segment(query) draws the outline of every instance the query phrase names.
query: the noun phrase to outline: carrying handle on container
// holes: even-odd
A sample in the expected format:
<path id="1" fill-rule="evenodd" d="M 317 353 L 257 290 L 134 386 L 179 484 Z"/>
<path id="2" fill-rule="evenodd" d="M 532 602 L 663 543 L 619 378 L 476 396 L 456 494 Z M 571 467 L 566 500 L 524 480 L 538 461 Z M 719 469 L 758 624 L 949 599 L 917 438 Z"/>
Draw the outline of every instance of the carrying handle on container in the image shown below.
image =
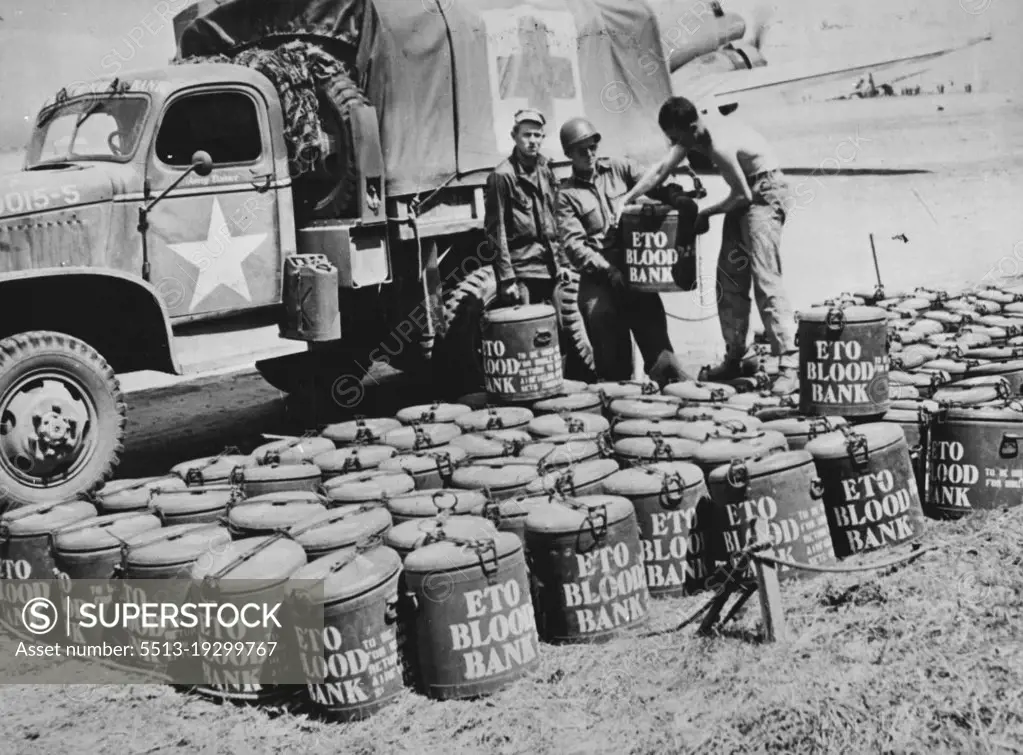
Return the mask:
<path id="1" fill-rule="evenodd" d="M 663 477 L 662 486 L 659 496 L 659 502 L 662 507 L 671 510 L 677 509 L 682 505 L 684 498 L 685 485 L 680 473 L 677 471 Z"/>
<path id="2" fill-rule="evenodd" d="M 841 306 L 834 306 L 829 308 L 825 318 L 825 322 L 828 330 L 835 332 L 839 332 L 844 329 L 845 323 L 845 316 Z"/>
<path id="3" fill-rule="evenodd" d="M 812 440 L 823 434 L 834 431 L 836 428 L 827 417 L 820 417 L 811 419 L 808 424 L 808 439 Z"/>
<path id="4" fill-rule="evenodd" d="M 723 403 L 727 401 L 731 394 L 723 388 L 715 387 L 709 390 L 709 401 L 712 403 Z"/>
<path id="5" fill-rule="evenodd" d="M 745 490 L 749 482 L 749 471 L 744 459 L 732 459 L 726 472 L 725 479 L 729 486 L 738 490 Z"/>
<path id="6" fill-rule="evenodd" d="M 363 471 L 364 467 L 356 449 L 355 451 L 346 457 L 341 467 L 340 474 L 348 474 L 354 472 Z"/>
<path id="7" fill-rule="evenodd" d="M 455 465 L 449 452 L 445 451 L 440 453 L 430 454 L 435 457 L 437 471 L 441 478 L 446 482 L 450 481 L 454 473 Z"/>
<path id="8" fill-rule="evenodd" d="M 421 450 L 432 446 L 432 442 L 426 432 L 418 422 L 413 422 L 411 426 L 413 430 L 415 438 L 413 446 L 413 450 Z"/>
<path id="9" fill-rule="evenodd" d="M 487 409 L 488 415 L 486 426 L 486 430 L 503 429 L 505 425 L 503 420 L 496 408 L 491 407 Z"/>
<path id="10" fill-rule="evenodd" d="M 660 389 L 656 384 L 649 381 L 643 381 L 640 386 L 641 395 L 651 395 L 660 394 Z"/>
<path id="11" fill-rule="evenodd" d="M 370 428 L 369 428 L 364 419 L 356 419 L 355 422 L 356 431 L 353 440 L 353 444 L 357 445 L 362 444 L 371 443 L 375 441 L 376 437 Z"/>
<path id="12" fill-rule="evenodd" d="M 520 440 L 513 440 L 501 439 L 503 455 L 516 457 L 520 456 L 522 451 L 527 444 L 527 442 Z"/>
<path id="13" fill-rule="evenodd" d="M 203 485 L 205 481 L 203 471 L 217 463 L 222 459 L 229 455 L 240 455 L 239 449 L 234 446 L 229 446 L 216 455 L 207 459 L 204 463 L 188 468 L 183 475 L 181 475 L 187 486 Z"/>
<path id="14" fill-rule="evenodd" d="M 817 477 L 813 477 L 810 482 L 810 497 L 814 500 L 818 500 L 822 498 L 825 491 L 822 479 Z"/>
<path id="15" fill-rule="evenodd" d="M 536 348 L 545 348 L 551 345 L 553 341 L 553 335 L 551 331 L 547 329 L 541 329 L 536 332 L 533 341 L 533 346 Z"/>
<path id="16" fill-rule="evenodd" d="M 599 457 L 604 459 L 613 457 L 614 452 L 613 445 L 609 430 L 598 433 L 598 434 L 595 440 L 597 447 Z"/>
<path id="17" fill-rule="evenodd" d="M 281 464 L 281 454 L 300 445 L 304 441 L 317 436 L 317 433 L 307 433 L 300 436 L 291 436 L 289 440 L 283 445 L 277 448 L 268 450 L 257 460 L 260 465 L 266 465 Z"/>
<path id="18" fill-rule="evenodd" d="M 1000 458 L 1016 458 L 1019 454 L 1019 441 L 1023 439 L 1023 435 L 1008 432 L 1003 434 L 999 447 L 999 454 Z"/>
<path id="19" fill-rule="evenodd" d="M 437 491 L 431 495 L 432 502 L 438 512 L 438 516 L 450 516 L 457 507 L 459 499 L 455 494 L 449 491 Z M 441 505 L 446 498 L 452 501 L 450 506 Z"/>
<path id="20" fill-rule="evenodd" d="M 577 495 L 574 474 L 574 470 L 571 466 L 557 476 L 553 484 L 553 489 L 562 496 L 566 496 L 566 488 L 571 496 Z"/>
<path id="21" fill-rule="evenodd" d="M 652 438 L 654 445 L 652 456 L 653 460 L 658 460 L 662 459 L 670 461 L 675 460 L 675 455 L 672 449 L 664 439 L 663 436 Z"/>
<path id="22" fill-rule="evenodd" d="M 582 419 L 575 417 L 564 417 L 566 422 L 568 433 L 580 433 L 585 432 L 585 424 Z"/>
<path id="23" fill-rule="evenodd" d="M 867 466 L 869 462 L 869 451 L 866 437 L 846 425 L 840 428 L 846 439 L 846 449 L 848 457 L 855 468 L 860 469 Z"/>
<path id="24" fill-rule="evenodd" d="M 487 494 L 482 510 L 482 517 L 492 522 L 498 529 L 502 521 L 500 507 L 500 503 L 491 496 Z M 516 502 L 524 499 L 528 496 L 518 496 L 512 500 Z"/>

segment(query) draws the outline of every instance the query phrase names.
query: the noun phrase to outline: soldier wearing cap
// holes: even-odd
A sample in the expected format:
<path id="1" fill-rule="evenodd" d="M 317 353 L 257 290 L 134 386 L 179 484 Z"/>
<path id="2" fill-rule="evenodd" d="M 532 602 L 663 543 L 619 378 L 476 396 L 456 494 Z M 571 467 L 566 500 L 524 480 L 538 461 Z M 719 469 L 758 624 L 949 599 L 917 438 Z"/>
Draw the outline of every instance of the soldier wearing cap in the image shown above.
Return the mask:
<path id="1" fill-rule="evenodd" d="M 621 269 L 623 253 L 612 230 L 621 199 L 642 177 L 644 171 L 635 161 L 596 156 L 601 136 L 592 123 L 583 118 L 573 118 L 563 124 L 560 135 L 563 150 L 572 163 L 572 175 L 561 182 L 558 197 L 558 221 L 562 245 L 569 264 L 580 273 L 579 304 L 593 348 L 596 371 L 599 380 L 627 380 L 633 377 L 632 333 L 643 357 L 645 372 L 662 386 L 670 382 L 689 379 L 674 352 L 668 335 L 666 313 L 659 294 L 630 290 Z M 651 198 L 695 213 L 695 204 L 678 185 L 666 185 L 649 192 Z"/>
<path id="2" fill-rule="evenodd" d="M 556 220 L 556 201 L 557 181 L 547 159 L 540 152 L 546 119 L 537 109 L 523 109 L 515 114 L 511 135 L 515 143 L 512 154 L 498 165 L 488 178 L 485 201 L 485 228 L 498 284 L 499 303 L 503 305 L 538 303 L 554 304 L 554 291 L 558 270 L 564 263 L 559 243 Z"/>

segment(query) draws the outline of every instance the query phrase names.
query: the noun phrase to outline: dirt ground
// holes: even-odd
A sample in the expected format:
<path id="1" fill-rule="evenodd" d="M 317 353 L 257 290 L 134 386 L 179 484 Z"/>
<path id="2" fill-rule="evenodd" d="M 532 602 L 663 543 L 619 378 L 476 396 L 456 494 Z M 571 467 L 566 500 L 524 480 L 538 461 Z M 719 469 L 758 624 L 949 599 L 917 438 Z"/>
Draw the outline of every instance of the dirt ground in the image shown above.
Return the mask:
<path id="1" fill-rule="evenodd" d="M 2 752 L 49 755 L 68 751 L 161 755 L 173 753 L 367 753 L 934 752 L 1023 753 L 1023 671 L 1019 542 L 1023 536 L 1023 508 L 955 523 L 929 523 L 924 542 L 940 548 L 901 569 L 813 579 L 783 590 L 793 641 L 783 648 L 759 644 L 756 599 L 726 637 L 698 641 L 692 628 L 650 637 L 647 633 L 671 628 L 707 598 L 655 601 L 651 626 L 600 647 L 542 647 L 540 667 L 527 678 L 483 701 L 436 703 L 409 692 L 368 722 L 350 725 L 324 724 L 303 711 L 222 706 L 160 686 L 0 685 Z M 868 234 L 874 233 L 884 282 L 890 291 L 920 285 L 960 287 L 979 281 L 1016 284 L 1023 273 L 1023 118 L 1010 91 L 1014 73 L 997 58 L 981 63 L 970 56 L 952 76 L 986 82 L 982 94 L 758 108 L 748 113 L 793 165 L 792 180 L 808 200 L 791 214 L 784 241 L 785 273 L 795 307 L 875 284 Z M 228 443 L 255 444 L 257 432 L 292 430 L 294 420 L 278 393 L 249 372 L 131 394 L 130 450 L 122 474 L 155 474 L 184 459 L 214 452 Z M 868 32 L 890 47 L 893 29 L 972 28 L 994 21 L 997 29 L 1018 4 L 1004 0 L 776 3 L 783 22 L 766 42 L 778 60 L 795 59 L 809 49 L 842 48 L 826 40 Z M 711 292 L 702 300 L 683 294 L 666 297 L 676 343 L 694 366 L 713 358 L 720 345 Z M 716 227 L 703 240 L 703 265 L 709 284 L 719 231 Z M 833 175 L 835 164 L 844 169 L 922 171 L 892 175 Z"/>

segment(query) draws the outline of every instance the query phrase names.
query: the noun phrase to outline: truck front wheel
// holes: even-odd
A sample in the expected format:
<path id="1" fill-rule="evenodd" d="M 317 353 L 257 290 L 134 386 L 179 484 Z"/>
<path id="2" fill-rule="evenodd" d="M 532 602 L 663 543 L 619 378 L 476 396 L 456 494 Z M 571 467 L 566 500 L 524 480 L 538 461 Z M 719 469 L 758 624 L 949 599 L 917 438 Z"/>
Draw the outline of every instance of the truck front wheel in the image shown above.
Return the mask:
<path id="1" fill-rule="evenodd" d="M 0 340 L 0 509 L 67 500 L 95 489 L 112 474 L 122 450 L 126 411 L 116 376 L 103 357 L 85 342 L 62 333 L 47 331 L 31 331 Z"/>

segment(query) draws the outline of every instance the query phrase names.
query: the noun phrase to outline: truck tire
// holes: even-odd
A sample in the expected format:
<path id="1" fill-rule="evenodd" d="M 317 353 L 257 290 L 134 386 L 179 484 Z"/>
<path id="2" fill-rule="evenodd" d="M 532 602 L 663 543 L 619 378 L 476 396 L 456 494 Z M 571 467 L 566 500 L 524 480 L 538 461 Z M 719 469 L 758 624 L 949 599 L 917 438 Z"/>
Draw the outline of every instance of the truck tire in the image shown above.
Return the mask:
<path id="1" fill-rule="evenodd" d="M 345 216 L 350 209 L 357 192 L 358 173 L 357 162 L 350 130 L 350 116 L 353 105 L 368 105 L 369 101 L 362 90 L 347 73 L 339 73 L 330 80 L 325 89 L 325 96 L 335 110 L 334 114 L 341 127 L 341 133 L 336 153 L 331 158 L 330 172 L 332 180 L 337 181 L 327 194 L 315 203 L 311 211 L 319 217 L 326 209 L 333 208 L 326 214 L 332 217 L 339 215 Z"/>
<path id="2" fill-rule="evenodd" d="M 463 394 L 483 390 L 484 380 L 481 356 L 480 319 L 484 311 L 493 307 L 497 299 L 497 283 L 492 267 L 484 266 L 470 273 L 445 296 L 444 307 L 446 333 L 433 360 L 442 368 L 440 372 L 446 388 L 453 393 Z M 577 374 L 570 375 L 573 379 L 592 380 L 596 377 L 592 347 L 578 303 L 579 274 L 569 271 L 569 283 L 560 288 L 561 338 L 568 336 L 567 362 L 576 368 Z"/>
<path id="3" fill-rule="evenodd" d="M 114 371 L 101 355 L 85 342 L 65 334 L 49 331 L 29 331 L 0 340 L 0 510 L 39 503 L 66 500 L 91 492 L 111 477 L 120 459 L 127 410 Z M 44 452 L 42 459 L 34 457 L 37 449 Z"/>

